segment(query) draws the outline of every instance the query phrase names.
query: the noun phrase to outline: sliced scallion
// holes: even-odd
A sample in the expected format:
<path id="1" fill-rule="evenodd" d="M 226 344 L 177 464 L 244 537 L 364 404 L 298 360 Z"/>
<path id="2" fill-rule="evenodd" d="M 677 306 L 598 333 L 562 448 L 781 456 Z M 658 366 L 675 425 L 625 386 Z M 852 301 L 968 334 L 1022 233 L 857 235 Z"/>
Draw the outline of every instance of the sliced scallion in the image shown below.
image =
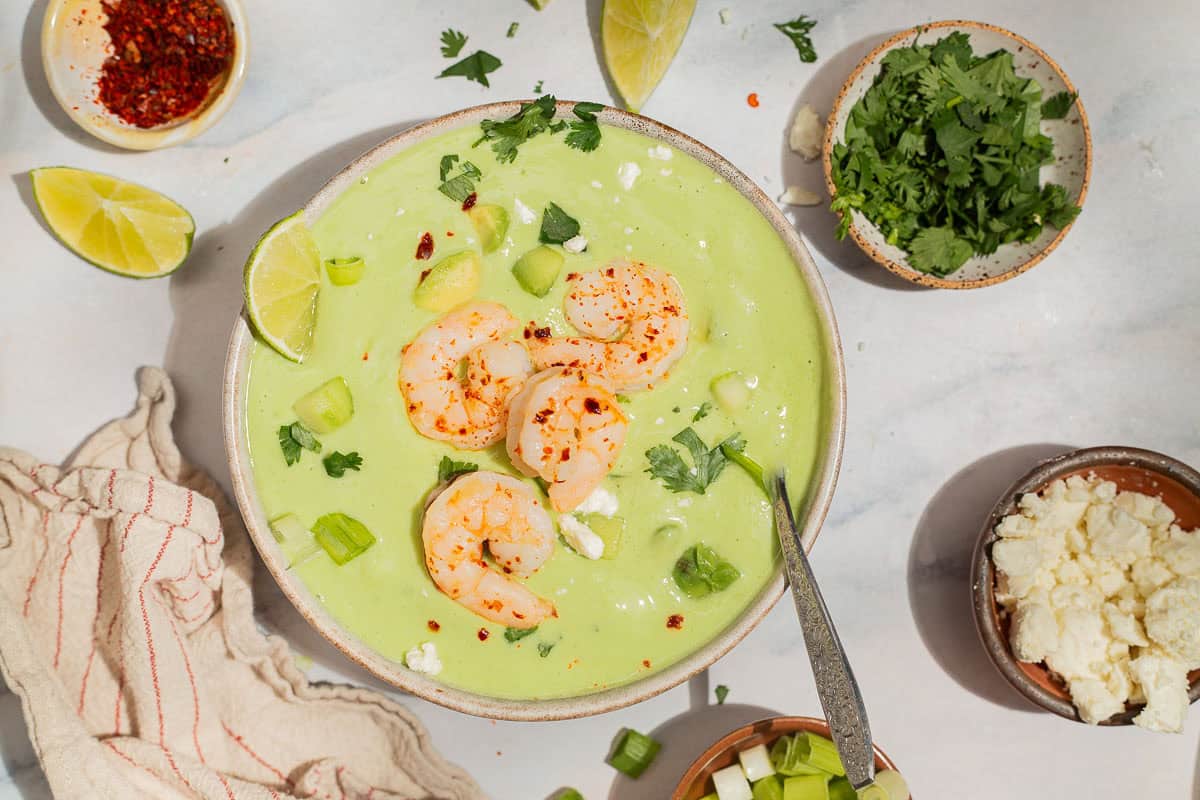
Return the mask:
<path id="1" fill-rule="evenodd" d="M 783 800 L 784 796 L 783 784 L 782 779 L 775 775 L 771 775 L 756 781 L 752 784 L 752 794 L 753 800 Z"/>
<path id="2" fill-rule="evenodd" d="M 823 774 L 803 775 L 786 778 L 783 785 L 783 800 L 829 800 L 828 781 L 828 776 Z"/>
<path id="3" fill-rule="evenodd" d="M 336 564 L 340 566 L 359 556 L 371 547 L 376 542 L 376 538 L 360 521 L 341 513 L 332 513 L 321 516 L 314 524 L 312 530 L 316 540 Z"/>
<path id="4" fill-rule="evenodd" d="M 625 729 L 620 733 L 608 763 L 616 769 L 632 778 L 638 778 L 653 762 L 661 748 L 661 743 L 632 729 Z"/>
<path id="5" fill-rule="evenodd" d="M 335 285 L 342 286 L 352 285 L 358 282 L 363 275 L 365 263 L 361 257 L 327 258 L 324 263 L 331 282 Z"/>

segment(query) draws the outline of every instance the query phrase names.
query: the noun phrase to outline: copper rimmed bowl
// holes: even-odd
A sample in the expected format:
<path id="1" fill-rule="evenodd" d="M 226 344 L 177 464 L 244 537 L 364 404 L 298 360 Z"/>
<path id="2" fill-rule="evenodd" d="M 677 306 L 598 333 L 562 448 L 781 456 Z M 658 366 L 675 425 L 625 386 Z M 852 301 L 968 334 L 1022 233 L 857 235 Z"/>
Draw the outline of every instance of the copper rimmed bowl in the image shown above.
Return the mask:
<path id="1" fill-rule="evenodd" d="M 733 731 L 723 737 L 697 758 L 685 773 L 672 795 L 670 800 L 699 800 L 707 794 L 711 776 L 714 772 L 738 763 L 738 752 L 763 744 L 769 749 L 774 741 L 783 736 L 803 731 L 830 737 L 829 726 L 824 720 L 810 717 L 775 717 L 748 724 Z M 876 770 L 897 769 L 894 763 L 880 747 L 874 746 Z"/>
<path id="2" fill-rule="evenodd" d="M 1021 694 L 1037 706 L 1068 719 L 1082 722 L 1064 685 L 1045 665 L 1019 662 L 1013 654 L 1009 639 L 1009 621 L 995 598 L 995 571 L 991 555 L 992 546 L 997 539 L 995 528 L 1004 517 L 1016 512 L 1020 495 L 1039 492 L 1052 482 L 1075 476 L 1094 476 L 1116 483 L 1120 491 L 1133 491 L 1158 497 L 1175 512 L 1179 524 L 1186 530 L 1200 528 L 1200 472 L 1171 457 L 1151 451 L 1128 447 L 1105 446 L 1078 450 L 1041 462 L 1004 493 L 990 515 L 982 531 L 973 557 L 971 581 L 975 621 L 987 653 L 1003 677 Z M 1100 723 L 1107 726 L 1128 725 L 1141 709 L 1141 705 L 1128 705 L 1126 710 Z M 1189 700 L 1194 703 L 1200 696 L 1200 669 L 1189 674 Z"/>
<path id="3" fill-rule="evenodd" d="M 1017 75 L 1038 79 L 1045 99 L 1059 92 L 1075 92 L 1075 87 L 1060 66 L 1032 42 L 1015 33 L 987 23 L 951 19 L 917 26 L 892 36 L 871 51 L 855 68 L 836 98 L 827 121 L 822 154 L 826 183 L 830 196 L 837 194 L 832 177 L 832 151 L 835 144 L 843 143 L 846 122 L 854 105 L 863 97 L 881 71 L 881 61 L 890 51 L 920 42 L 930 42 L 956 32 L 966 33 L 976 54 L 987 54 L 1002 48 L 1012 52 Z M 965 289 L 985 287 L 1010 279 L 1034 267 L 1061 243 L 1071 226 L 1058 230 L 1048 226 L 1034 242 L 1002 245 L 994 254 L 973 257 L 954 273 L 941 277 L 921 272 L 909 265 L 906 251 L 886 241 L 886 236 L 860 212 L 853 210 L 849 232 L 853 240 L 873 260 L 904 279 L 933 288 Z M 1043 131 L 1054 139 L 1055 162 L 1041 168 L 1042 183 L 1059 183 L 1076 205 L 1083 206 L 1090 178 L 1092 162 L 1092 138 L 1082 102 L 1077 100 L 1064 120 L 1043 121 Z"/>
<path id="4" fill-rule="evenodd" d="M 284 593 L 308 622 L 351 660 L 388 683 L 436 703 L 473 715 L 514 720 L 551 720 L 587 716 L 631 705 L 674 687 L 725 655 L 764 618 L 786 588 L 781 567 L 733 623 L 691 654 L 664 669 L 627 684 L 575 697 L 532 700 L 504 699 L 458 689 L 406 668 L 372 649 L 341 625 L 291 571 L 271 531 L 255 484 L 245 429 L 246 389 L 253 335 L 244 315 L 235 322 L 228 350 L 224 380 L 223 429 L 235 496 L 249 532 L 265 564 Z M 796 268 L 807 287 L 823 334 L 824 355 L 828 368 L 818 460 L 799 522 L 806 548 L 813 546 L 831 501 L 841 458 L 845 424 L 845 380 L 841 346 L 829 297 L 813 259 L 777 206 L 744 174 L 707 146 L 661 123 L 621 110 L 606 107 L 599 115 L 602 122 L 656 139 L 701 161 L 752 203 L 788 248 Z M 302 207 L 307 221 L 311 224 L 348 188 L 380 164 L 428 138 L 487 119 L 504 118 L 518 111 L 521 102 L 513 101 L 473 107 L 412 127 L 379 144 L 337 174 Z M 558 116 L 569 116 L 574 102 L 559 102 Z"/>

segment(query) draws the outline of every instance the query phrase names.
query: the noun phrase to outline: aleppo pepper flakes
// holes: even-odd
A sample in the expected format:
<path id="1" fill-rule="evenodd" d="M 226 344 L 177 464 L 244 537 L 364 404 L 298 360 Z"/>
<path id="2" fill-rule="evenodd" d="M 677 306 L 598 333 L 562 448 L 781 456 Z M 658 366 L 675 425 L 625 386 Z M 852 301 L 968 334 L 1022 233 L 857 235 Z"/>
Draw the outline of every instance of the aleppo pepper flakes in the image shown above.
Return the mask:
<path id="1" fill-rule="evenodd" d="M 101 67 L 97 99 L 107 110 L 125 122 L 140 128 L 152 128 L 185 117 L 201 107 L 230 68 L 235 46 L 234 38 L 224 8 L 215 0 L 101 0 L 101 8 L 108 18 L 103 27 L 112 41 L 112 52 Z"/>

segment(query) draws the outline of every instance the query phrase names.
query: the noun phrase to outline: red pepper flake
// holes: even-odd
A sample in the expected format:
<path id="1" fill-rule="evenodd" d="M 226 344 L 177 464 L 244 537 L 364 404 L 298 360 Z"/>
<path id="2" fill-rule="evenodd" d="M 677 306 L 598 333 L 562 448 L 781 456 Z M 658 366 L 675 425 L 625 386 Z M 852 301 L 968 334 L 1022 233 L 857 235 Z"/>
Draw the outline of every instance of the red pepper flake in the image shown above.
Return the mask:
<path id="1" fill-rule="evenodd" d="M 415 258 L 419 260 L 427 260 L 432 256 L 434 249 L 434 241 L 431 233 L 425 231 L 420 240 L 416 251 Z"/>
<path id="2" fill-rule="evenodd" d="M 361 360 L 365 362 L 369 360 L 369 355 L 367 352 L 363 352 Z"/>
<path id="3" fill-rule="evenodd" d="M 477 633 L 477 637 L 481 642 L 485 641 L 489 638 L 490 634 L 489 630 L 485 628 L 480 628 Z"/>
<path id="4" fill-rule="evenodd" d="M 101 0 L 101 9 L 107 17 L 104 27 L 112 42 L 112 51 L 101 67 L 97 99 L 110 112 L 125 122 L 140 128 L 152 128 L 188 116 L 203 106 L 210 96 L 222 88 L 233 59 L 235 39 L 223 6 L 216 0 Z"/>
<path id="5" fill-rule="evenodd" d="M 427 623 L 428 629 L 432 632 L 436 633 L 440 631 L 440 623 L 433 619 L 429 619 Z"/>
<path id="6" fill-rule="evenodd" d="M 759 107 L 760 104 L 758 94 L 751 92 L 747 97 L 747 102 L 750 107 L 755 108 Z"/>
<path id="7" fill-rule="evenodd" d="M 673 614 L 668 617 L 666 624 L 667 628 L 675 630 L 679 630 L 682 629 L 684 618 L 681 614 Z"/>
<path id="8" fill-rule="evenodd" d="M 477 198 L 477 194 L 473 192 L 468 195 L 462 204 L 462 211 L 469 211 L 476 204 Z"/>
<path id="9" fill-rule="evenodd" d="M 455 236 L 454 232 L 448 230 L 445 233 L 446 236 L 451 238 Z"/>
<path id="10" fill-rule="evenodd" d="M 642 661 L 642 663 L 643 667 L 648 669 L 651 668 L 651 661 L 647 659 Z"/>

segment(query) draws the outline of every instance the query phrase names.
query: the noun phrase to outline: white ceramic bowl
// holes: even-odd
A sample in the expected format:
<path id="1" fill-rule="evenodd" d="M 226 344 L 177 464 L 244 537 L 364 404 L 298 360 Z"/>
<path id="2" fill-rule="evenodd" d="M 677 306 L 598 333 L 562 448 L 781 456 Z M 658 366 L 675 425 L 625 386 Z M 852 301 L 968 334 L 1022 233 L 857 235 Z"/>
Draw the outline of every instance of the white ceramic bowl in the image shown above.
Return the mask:
<path id="1" fill-rule="evenodd" d="M 68 116 L 88 133 L 115 146 L 133 150 L 153 150 L 180 144 L 193 138 L 215 124 L 234 102 L 245 76 L 248 46 L 245 12 L 239 0 L 218 0 L 227 12 L 234 38 L 235 50 L 232 64 L 224 82 L 201 108 L 192 114 L 177 121 L 155 128 L 145 129 L 127 124 L 111 113 L 97 100 L 97 83 L 103 63 L 111 49 L 110 39 L 103 27 L 105 19 L 99 0 L 50 0 L 43 22 L 41 45 L 43 66 L 51 91 Z"/>
<path id="2" fill-rule="evenodd" d="M 914 27 L 886 39 L 860 62 L 838 94 L 826 125 L 823 156 L 827 188 L 831 197 L 837 193 L 832 179 L 832 147 L 844 141 L 845 124 L 854 105 L 863 97 L 880 73 L 882 58 L 893 49 L 911 46 L 916 40 L 927 44 L 956 32 L 967 33 L 975 54 L 987 54 L 1003 48 L 1011 51 L 1018 76 L 1036 78 L 1042 87 L 1044 99 L 1060 92 L 1076 92 L 1075 87 L 1058 65 L 1043 51 L 1023 37 L 990 24 L 967 21 L 942 21 Z M 973 257 L 951 275 L 941 277 L 917 271 L 908 264 L 906 251 L 887 243 L 884 235 L 859 212 L 854 211 L 850 228 L 850 236 L 873 260 L 907 280 L 930 287 L 959 289 L 976 288 L 1002 282 L 1030 269 L 1046 257 L 1063 240 L 1071 225 L 1061 230 L 1048 226 L 1034 242 L 1002 245 L 993 255 Z M 1092 144 L 1089 126 L 1082 102 L 1078 100 L 1064 119 L 1043 121 L 1042 131 L 1054 139 L 1056 161 L 1041 168 L 1041 182 L 1061 184 L 1077 205 L 1082 207 L 1090 179 L 1092 160 Z"/>
<path id="3" fill-rule="evenodd" d="M 265 563 L 283 591 L 309 623 L 352 660 L 384 681 L 434 702 L 474 715 L 517 720 L 546 720 L 572 718 L 604 712 L 636 703 L 669 689 L 710 665 L 736 645 L 768 612 L 786 588 L 781 568 L 733 624 L 688 657 L 634 682 L 592 694 L 549 700 L 514 700 L 500 699 L 450 687 L 375 652 L 342 627 L 292 572 L 273 537 L 254 483 L 244 424 L 245 393 L 253 335 L 244 315 L 235 323 L 227 358 L 224 385 L 223 419 L 226 448 L 237 502 L 251 535 Z M 809 498 L 798 519 L 806 548 L 812 547 L 831 501 L 841 457 L 845 422 L 845 382 L 841 347 L 828 294 L 813 259 L 777 206 L 747 177 L 719 155 L 697 141 L 655 121 L 617 109 L 604 108 L 600 121 L 657 139 L 705 163 L 755 205 L 785 243 L 810 294 L 824 334 L 829 371 L 823 441 L 811 486 L 794 488 L 796 496 Z M 489 118 L 504 118 L 518 111 L 520 102 L 505 102 L 466 109 L 408 129 L 382 143 L 350 164 L 303 206 L 310 225 L 347 189 L 365 174 L 402 151 L 433 136 Z M 559 102 L 558 116 L 569 117 L 573 102 Z"/>

